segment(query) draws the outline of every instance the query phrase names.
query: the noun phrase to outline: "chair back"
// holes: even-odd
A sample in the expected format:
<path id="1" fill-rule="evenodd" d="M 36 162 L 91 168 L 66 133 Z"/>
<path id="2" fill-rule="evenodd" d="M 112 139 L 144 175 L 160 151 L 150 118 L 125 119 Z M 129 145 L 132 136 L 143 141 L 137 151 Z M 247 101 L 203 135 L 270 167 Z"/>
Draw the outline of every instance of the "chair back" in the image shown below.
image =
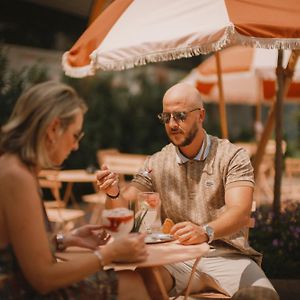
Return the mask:
<path id="1" fill-rule="evenodd" d="M 61 198 L 60 191 L 62 187 L 62 183 L 61 182 L 57 180 L 58 171 L 54 170 L 41 170 L 38 176 L 38 178 L 39 184 L 42 189 L 48 189 L 50 190 L 55 202 L 54 201 L 52 206 L 50 203 L 50 206 L 57 207 L 63 207 L 66 205 L 65 204 Z"/>
<path id="2" fill-rule="evenodd" d="M 285 161 L 285 171 L 286 175 L 290 178 L 300 176 L 300 158 L 286 158 Z"/>

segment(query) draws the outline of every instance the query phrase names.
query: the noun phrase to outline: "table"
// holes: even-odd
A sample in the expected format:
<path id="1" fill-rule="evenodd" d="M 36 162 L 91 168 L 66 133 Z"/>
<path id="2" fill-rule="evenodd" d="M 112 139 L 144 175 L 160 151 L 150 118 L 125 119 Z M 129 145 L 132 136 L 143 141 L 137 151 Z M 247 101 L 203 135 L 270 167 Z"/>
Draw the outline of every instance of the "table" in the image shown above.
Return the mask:
<path id="1" fill-rule="evenodd" d="M 158 244 L 151 244 L 147 245 L 147 249 L 149 254 L 148 258 L 144 262 L 130 263 L 113 263 L 105 268 L 113 268 L 117 270 L 131 269 L 140 268 L 149 268 L 153 274 L 157 284 L 161 292 L 163 299 L 168 300 L 169 297 L 165 288 L 161 277 L 159 271 L 159 266 L 194 259 L 196 259 L 194 266 L 195 267 L 199 260 L 208 253 L 209 249 L 209 245 L 205 243 L 194 245 L 180 245 L 177 241 L 170 242 Z M 75 260 L 82 255 L 95 255 L 89 250 L 76 247 L 69 247 L 66 252 L 61 252 L 57 253 L 57 257 L 63 260 Z M 186 292 L 185 299 L 187 299 L 189 292 L 189 283 Z M 189 282 L 190 284 L 192 277 L 193 273 L 192 271 Z"/>
<path id="2" fill-rule="evenodd" d="M 64 182 L 67 183 L 66 189 L 63 198 L 64 203 L 67 204 L 71 198 L 75 204 L 75 198 L 72 191 L 74 183 L 84 183 L 89 182 L 93 184 L 95 192 L 96 190 L 97 192 L 96 179 L 96 173 L 88 173 L 86 170 L 82 169 L 77 169 L 75 170 L 62 170 L 57 172 L 56 177 L 55 179 L 60 182 Z"/>

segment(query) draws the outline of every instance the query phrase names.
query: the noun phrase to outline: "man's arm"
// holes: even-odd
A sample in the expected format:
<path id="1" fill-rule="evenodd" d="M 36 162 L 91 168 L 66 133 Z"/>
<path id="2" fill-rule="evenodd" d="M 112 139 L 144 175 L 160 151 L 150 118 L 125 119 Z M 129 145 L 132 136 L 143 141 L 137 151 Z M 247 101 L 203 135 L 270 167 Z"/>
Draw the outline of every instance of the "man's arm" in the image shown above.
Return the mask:
<path id="1" fill-rule="evenodd" d="M 215 233 L 215 239 L 216 239 L 235 233 L 248 224 L 249 218 L 251 211 L 252 202 L 253 198 L 253 188 L 248 186 L 237 186 L 226 189 L 225 196 L 226 210 L 216 219 L 208 224 L 214 229 Z"/>
<path id="2" fill-rule="evenodd" d="M 225 199 L 226 209 L 218 218 L 212 221 L 207 224 L 214 230 L 214 240 L 235 233 L 243 227 L 247 225 L 251 211 L 253 192 L 253 188 L 249 186 L 233 186 L 235 187 L 228 188 L 225 193 Z M 183 244 L 196 244 L 208 241 L 208 237 L 202 226 L 194 224 L 190 222 L 181 222 L 173 226 L 170 233 L 175 235 L 176 238 Z"/>

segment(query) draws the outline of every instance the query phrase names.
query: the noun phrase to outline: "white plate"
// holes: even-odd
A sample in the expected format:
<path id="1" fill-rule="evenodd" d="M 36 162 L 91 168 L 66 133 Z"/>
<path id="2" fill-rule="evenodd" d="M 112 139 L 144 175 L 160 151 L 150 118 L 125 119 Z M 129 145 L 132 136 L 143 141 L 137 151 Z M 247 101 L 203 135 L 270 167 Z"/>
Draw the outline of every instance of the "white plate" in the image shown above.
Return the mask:
<path id="1" fill-rule="evenodd" d="M 173 235 L 161 233 L 154 233 L 147 235 L 145 239 L 145 243 L 148 244 L 162 243 L 174 240 L 174 239 Z"/>

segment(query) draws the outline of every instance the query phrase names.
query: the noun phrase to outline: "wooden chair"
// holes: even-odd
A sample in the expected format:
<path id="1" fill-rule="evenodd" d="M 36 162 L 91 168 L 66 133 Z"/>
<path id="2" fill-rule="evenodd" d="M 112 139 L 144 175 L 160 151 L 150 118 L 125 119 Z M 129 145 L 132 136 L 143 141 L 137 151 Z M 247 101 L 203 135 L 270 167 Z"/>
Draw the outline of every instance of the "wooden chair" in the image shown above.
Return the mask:
<path id="1" fill-rule="evenodd" d="M 285 200 L 299 201 L 300 199 L 300 158 L 293 158 L 289 157 L 285 159 L 285 173 L 286 177 L 283 181 L 282 192 L 282 198 Z"/>
<path id="2" fill-rule="evenodd" d="M 184 292 L 185 298 L 190 297 L 194 299 L 231 299 L 231 297 L 224 292 L 220 291 L 214 289 L 215 283 L 211 277 L 204 274 L 202 278 L 201 279 L 201 284 L 208 290 L 204 289 L 203 292 L 202 292 L 191 294 L 190 293 L 190 284 L 192 280 L 192 275 L 191 277 L 187 287 L 185 291 Z M 251 213 L 247 226 L 246 240 L 247 239 L 248 241 L 249 231 L 250 228 L 254 228 L 255 224 L 255 220 L 253 216 L 252 215 L 255 211 L 256 209 L 256 202 L 254 201 L 252 202 Z M 196 268 L 200 260 L 199 258 L 195 263 L 192 270 L 193 275 L 196 270 Z M 176 296 L 175 299 L 177 298 Z"/>
<path id="3" fill-rule="evenodd" d="M 106 195 L 102 192 L 97 192 L 99 193 L 95 193 L 82 196 L 82 200 L 88 204 L 88 209 L 87 213 L 91 214 L 90 215 L 89 222 L 91 224 L 101 224 L 101 214 L 105 206 Z"/>
<path id="4" fill-rule="evenodd" d="M 266 147 L 265 152 L 263 159 L 259 168 L 259 172 L 256 179 L 256 185 L 257 189 L 255 191 L 255 198 L 260 201 L 270 203 L 273 198 L 273 188 L 275 173 L 275 160 L 276 144 L 274 140 L 269 140 Z M 286 142 L 282 140 L 282 154 L 284 154 L 286 150 Z"/>
<path id="5" fill-rule="evenodd" d="M 39 175 L 39 184 L 42 189 L 49 189 L 51 192 L 54 199 L 52 200 L 47 200 L 43 199 L 45 204 L 46 212 L 50 222 L 55 223 L 55 230 L 61 230 L 70 229 L 74 227 L 76 222 L 79 222 L 84 219 L 85 213 L 83 210 L 77 209 L 70 209 L 65 207 L 65 204 L 61 198 L 60 194 L 60 190 L 62 186 L 61 182 L 56 179 L 57 171 L 49 170 L 42 170 Z"/>
<path id="6" fill-rule="evenodd" d="M 288 178 L 299 177 L 300 177 L 300 158 L 295 158 L 287 157 L 285 160 L 285 172 Z"/>

